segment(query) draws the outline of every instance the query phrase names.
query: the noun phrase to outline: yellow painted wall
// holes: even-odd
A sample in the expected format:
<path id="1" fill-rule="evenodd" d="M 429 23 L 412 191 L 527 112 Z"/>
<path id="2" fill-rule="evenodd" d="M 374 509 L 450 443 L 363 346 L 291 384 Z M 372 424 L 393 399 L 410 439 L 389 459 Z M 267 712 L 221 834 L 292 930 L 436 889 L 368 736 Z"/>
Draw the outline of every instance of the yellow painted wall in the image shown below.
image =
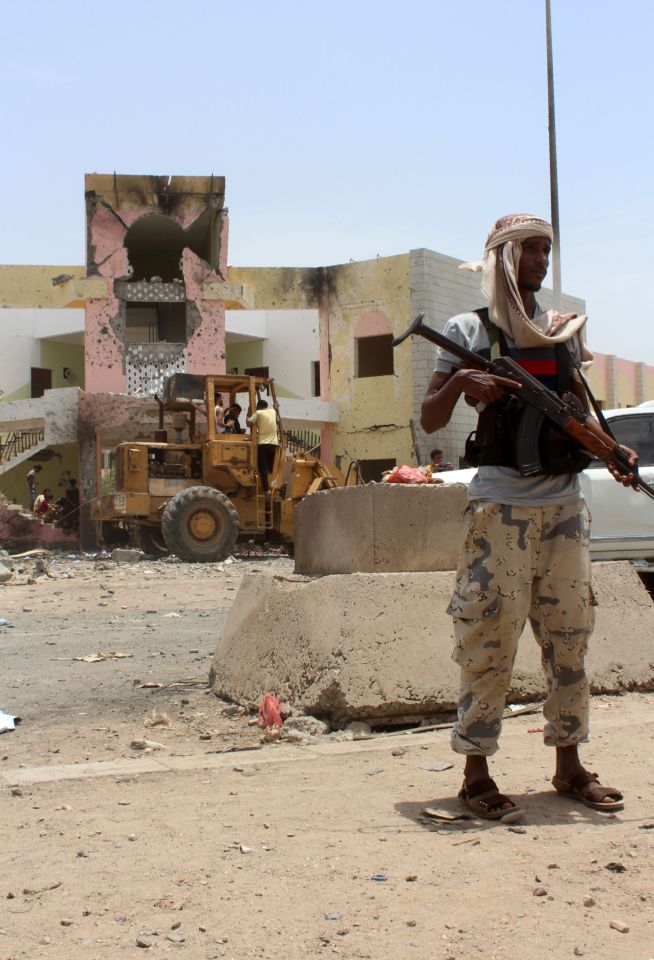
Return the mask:
<path id="1" fill-rule="evenodd" d="M 593 363 L 585 372 L 585 376 L 592 391 L 595 397 L 602 405 L 606 405 L 607 397 L 606 375 L 604 366 Z"/>
<path id="2" fill-rule="evenodd" d="M 29 399 L 31 396 L 31 383 L 27 382 L 18 389 L 8 394 L 4 394 L 0 399 L 3 402 L 18 400 Z"/>
<path id="3" fill-rule="evenodd" d="M 97 277 L 85 279 L 86 266 L 36 265 L 0 265 L 0 307 L 33 308 L 84 307 L 86 297 L 106 297 L 107 283 L 103 278 Z M 66 275 L 72 279 L 53 285 L 52 279 Z"/>
<path id="4" fill-rule="evenodd" d="M 52 389 L 75 386 L 84 389 L 84 346 L 72 344 L 54 340 L 41 340 L 41 367 L 52 370 Z M 69 380 L 64 379 L 63 372 L 65 366 L 72 371 L 73 378 Z"/>
<path id="5" fill-rule="evenodd" d="M 66 470 L 70 471 L 72 477 L 79 480 L 79 471 L 78 448 L 74 445 L 60 445 L 48 449 L 56 455 L 46 462 L 29 460 L 24 461 L 0 476 L 0 491 L 13 502 L 20 503 L 27 507 L 29 503 L 28 489 L 26 479 L 27 474 L 37 462 L 41 463 L 43 469 L 38 476 L 38 488 L 39 492 L 46 488 L 51 489 L 56 500 L 63 494 L 66 485 L 60 486 L 60 480 L 62 473 Z"/>
<path id="6" fill-rule="evenodd" d="M 226 368 L 228 372 L 235 368 L 242 374 L 246 368 L 253 368 L 263 366 L 263 341 L 259 340 L 245 341 L 247 342 L 228 343 L 226 346 Z"/>
<path id="7" fill-rule="evenodd" d="M 327 268 L 263 268 L 233 267 L 229 266 L 227 274 L 228 281 L 243 283 L 252 289 L 254 300 L 253 309 L 299 309 L 314 308 L 319 305 L 320 295 Z"/>
<path id="8" fill-rule="evenodd" d="M 356 378 L 356 346 L 354 334 L 359 318 L 372 311 L 382 312 L 390 319 L 394 335 L 399 335 L 405 328 L 411 309 L 409 282 L 409 254 L 328 268 L 327 283 L 329 313 L 330 373 L 330 398 L 340 406 L 340 421 L 331 428 L 330 460 L 340 456 L 345 464 L 352 459 L 396 459 L 398 463 L 412 463 L 412 445 L 409 424 L 413 412 L 411 350 L 396 351 L 394 355 L 394 374 L 389 376 Z"/>

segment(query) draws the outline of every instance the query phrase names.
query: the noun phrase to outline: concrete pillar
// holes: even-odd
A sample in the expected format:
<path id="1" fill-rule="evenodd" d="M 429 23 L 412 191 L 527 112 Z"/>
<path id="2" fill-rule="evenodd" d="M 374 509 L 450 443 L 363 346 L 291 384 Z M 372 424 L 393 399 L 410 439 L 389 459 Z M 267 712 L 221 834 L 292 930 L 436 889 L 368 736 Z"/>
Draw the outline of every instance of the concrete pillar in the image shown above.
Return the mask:
<path id="1" fill-rule="evenodd" d="M 100 493 L 100 486 L 98 476 L 98 446 L 97 437 L 94 433 L 83 436 L 80 441 L 79 461 L 80 515 L 80 546 L 83 551 L 91 552 L 97 549 L 99 539 L 98 532 L 98 525 L 91 516 L 91 503 Z"/>
<path id="2" fill-rule="evenodd" d="M 637 405 L 645 402 L 647 398 L 646 389 L 646 364 L 638 361 L 635 365 L 635 401 Z"/>
<path id="3" fill-rule="evenodd" d="M 606 354 L 606 377 L 607 399 L 607 409 L 614 409 L 620 407 L 617 385 L 617 356 L 610 354 Z"/>

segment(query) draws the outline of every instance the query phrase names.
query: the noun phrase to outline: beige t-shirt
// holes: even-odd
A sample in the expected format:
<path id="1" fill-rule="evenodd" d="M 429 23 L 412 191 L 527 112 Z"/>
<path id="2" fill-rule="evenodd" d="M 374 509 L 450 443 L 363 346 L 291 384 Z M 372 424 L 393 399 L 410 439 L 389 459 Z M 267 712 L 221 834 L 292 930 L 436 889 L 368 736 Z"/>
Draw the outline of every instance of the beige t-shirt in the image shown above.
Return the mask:
<path id="1" fill-rule="evenodd" d="M 278 445 L 277 424 L 276 413 L 274 409 L 270 408 L 266 409 L 258 410 L 249 418 L 249 423 L 255 423 L 257 427 L 259 444 L 265 444 Z"/>

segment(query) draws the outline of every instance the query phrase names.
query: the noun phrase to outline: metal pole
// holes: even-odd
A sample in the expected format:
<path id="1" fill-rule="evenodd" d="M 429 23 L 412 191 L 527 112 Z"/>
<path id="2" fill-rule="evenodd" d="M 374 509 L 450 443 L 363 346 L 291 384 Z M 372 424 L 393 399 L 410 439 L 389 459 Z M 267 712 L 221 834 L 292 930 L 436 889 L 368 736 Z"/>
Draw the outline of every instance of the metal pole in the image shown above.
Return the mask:
<path id="1" fill-rule="evenodd" d="M 560 230 L 559 219 L 558 184 L 555 115 L 551 18 L 551 7 L 550 0 L 545 0 L 546 12 L 547 68 L 548 90 L 548 116 L 551 216 L 553 232 L 552 261 L 552 274 L 554 309 L 561 310 L 561 304 Z"/>

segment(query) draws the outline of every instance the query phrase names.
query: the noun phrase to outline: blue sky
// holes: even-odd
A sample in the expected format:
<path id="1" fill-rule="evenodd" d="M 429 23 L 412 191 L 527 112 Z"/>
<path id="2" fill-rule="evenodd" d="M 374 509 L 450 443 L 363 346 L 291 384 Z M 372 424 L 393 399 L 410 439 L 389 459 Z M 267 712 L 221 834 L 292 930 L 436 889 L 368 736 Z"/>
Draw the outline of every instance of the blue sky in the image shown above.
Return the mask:
<path id="1" fill-rule="evenodd" d="M 83 263 L 84 255 L 83 174 L 89 172 L 225 175 L 231 219 L 229 262 L 241 265 L 319 265 L 400 253 L 423 246 L 464 259 L 478 258 L 489 223 L 504 213 L 527 210 L 549 217 L 544 0 L 404 0 L 332 0 L 328 3 L 293 0 L 224 2 L 149 0 L 100 4 L 34 1 L 4 5 L 0 30 L 0 88 L 4 92 L 0 263 Z M 590 347 L 654 364 L 651 322 L 652 125 L 654 6 L 644 0 L 552 0 L 564 290 L 588 300 Z"/>

